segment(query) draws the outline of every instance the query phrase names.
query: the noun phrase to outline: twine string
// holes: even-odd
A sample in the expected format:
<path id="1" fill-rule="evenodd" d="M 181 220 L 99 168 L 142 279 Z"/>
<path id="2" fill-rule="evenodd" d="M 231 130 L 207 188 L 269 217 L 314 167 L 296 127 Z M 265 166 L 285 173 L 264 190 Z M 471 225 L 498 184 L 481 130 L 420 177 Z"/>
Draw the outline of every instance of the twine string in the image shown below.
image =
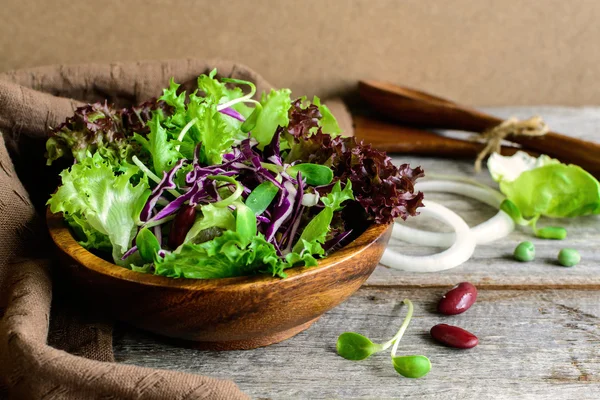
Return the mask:
<path id="1" fill-rule="evenodd" d="M 546 123 L 538 115 L 525 120 L 520 120 L 514 117 L 509 118 L 498 125 L 487 130 L 481 134 L 473 137 L 472 140 L 481 141 L 485 144 L 484 148 L 480 151 L 475 161 L 474 167 L 476 172 L 481 171 L 481 163 L 485 157 L 495 152 L 500 153 L 502 141 L 509 136 L 522 136 L 537 137 L 542 136 L 548 133 L 549 129 Z"/>

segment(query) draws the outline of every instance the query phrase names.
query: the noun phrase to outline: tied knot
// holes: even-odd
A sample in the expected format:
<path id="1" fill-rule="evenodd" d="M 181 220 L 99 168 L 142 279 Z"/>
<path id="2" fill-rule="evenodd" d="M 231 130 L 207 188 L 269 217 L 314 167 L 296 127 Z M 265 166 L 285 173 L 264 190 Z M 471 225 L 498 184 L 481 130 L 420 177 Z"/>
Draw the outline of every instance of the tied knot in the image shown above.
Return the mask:
<path id="1" fill-rule="evenodd" d="M 480 135 L 475 136 L 472 140 L 481 141 L 485 144 L 484 148 L 480 151 L 475 161 L 475 171 L 480 172 L 482 160 L 487 156 L 495 152 L 500 153 L 502 141 L 509 136 L 528 136 L 533 137 L 545 135 L 549 130 L 547 125 L 538 115 L 525 120 L 520 120 L 514 117 L 509 118 L 498 125 L 485 131 Z"/>

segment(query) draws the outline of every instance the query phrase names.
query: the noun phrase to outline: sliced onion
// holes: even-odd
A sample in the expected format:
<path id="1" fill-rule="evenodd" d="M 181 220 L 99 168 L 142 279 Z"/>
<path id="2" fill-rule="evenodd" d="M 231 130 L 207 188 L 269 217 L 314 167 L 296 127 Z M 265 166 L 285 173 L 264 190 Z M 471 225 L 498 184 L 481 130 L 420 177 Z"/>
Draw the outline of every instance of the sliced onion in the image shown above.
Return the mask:
<path id="1" fill-rule="evenodd" d="M 460 181 L 447 181 L 433 180 L 421 182 L 416 185 L 415 189 L 427 192 L 447 192 L 465 196 L 478 200 L 493 207 L 498 208 L 505 198 L 500 192 L 488 187 L 467 183 Z M 455 233 L 443 233 L 427 231 L 409 227 L 399 223 L 395 223 L 393 229 L 392 236 L 396 239 L 409 243 L 426 246 L 443 247 L 450 247 L 455 241 Z M 471 229 L 476 239 L 477 244 L 486 244 L 506 236 L 514 230 L 514 221 L 503 211 L 499 211 L 495 216 Z"/>
<path id="2" fill-rule="evenodd" d="M 421 214 L 430 216 L 448 224 L 454 229 L 456 239 L 450 248 L 434 255 L 422 256 L 410 256 L 402 254 L 394 250 L 386 249 L 380 263 L 395 269 L 414 272 L 435 272 L 453 268 L 467 261 L 472 255 L 476 246 L 476 240 L 474 235 L 464 220 L 455 213 L 447 208 L 437 203 L 430 201 L 424 201 L 425 208 L 420 209 Z"/>

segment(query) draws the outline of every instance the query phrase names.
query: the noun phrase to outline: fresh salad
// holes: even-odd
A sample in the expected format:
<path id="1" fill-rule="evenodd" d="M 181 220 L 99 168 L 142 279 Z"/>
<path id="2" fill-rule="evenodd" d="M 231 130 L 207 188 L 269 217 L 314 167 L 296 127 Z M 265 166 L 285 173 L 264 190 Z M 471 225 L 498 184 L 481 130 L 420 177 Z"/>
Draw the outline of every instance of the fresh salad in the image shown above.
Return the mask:
<path id="1" fill-rule="evenodd" d="M 264 273 L 285 278 L 287 268 L 298 266 L 314 267 L 318 260 L 348 243 L 372 224 L 389 224 L 395 219 L 415 215 L 424 195 L 414 189 L 415 180 L 423 175 L 423 170 L 406 165 L 395 166 L 385 154 L 351 137 L 342 136 L 336 119 L 318 97 L 292 99 L 290 89 L 272 90 L 254 101 L 256 89 L 252 82 L 216 77 L 216 71 L 198 78 L 198 89 L 188 95 L 172 80 L 160 97 L 130 108 L 117 109 L 105 103 L 90 104 L 77 109 L 74 115 L 52 130 L 46 146 L 48 163 L 65 160 L 71 165 L 61 172 L 62 183 L 47 203 L 53 213 L 61 212 L 81 245 L 125 268 L 175 278 L 211 279 Z"/>

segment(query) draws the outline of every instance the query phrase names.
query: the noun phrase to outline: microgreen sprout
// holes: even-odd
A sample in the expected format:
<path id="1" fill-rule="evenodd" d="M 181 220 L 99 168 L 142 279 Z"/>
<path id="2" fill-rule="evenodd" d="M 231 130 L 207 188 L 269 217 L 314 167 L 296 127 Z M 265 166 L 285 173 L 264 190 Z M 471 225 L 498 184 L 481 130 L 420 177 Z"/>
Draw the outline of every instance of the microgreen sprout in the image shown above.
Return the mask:
<path id="1" fill-rule="evenodd" d="M 410 378 L 418 378 L 427 374 L 431 368 L 431 364 L 428 358 L 422 355 L 396 356 L 399 343 L 411 320 L 414 308 L 412 302 L 408 299 L 404 299 L 404 304 L 408 306 L 407 314 L 399 330 L 393 338 L 382 344 L 373 343 L 370 339 L 360 334 L 352 332 L 347 332 L 340 335 L 337 342 L 336 346 L 338 354 L 346 359 L 356 361 L 365 359 L 376 353 L 386 350 L 392 346 L 391 356 L 394 369 L 401 375 Z"/>
<path id="2" fill-rule="evenodd" d="M 217 105 L 217 110 L 220 111 L 227 108 L 239 103 L 244 102 L 251 102 L 257 104 L 261 104 L 253 99 L 252 98 L 256 92 L 256 86 L 252 82 L 246 81 L 230 78 L 221 78 L 222 82 L 239 84 L 248 85 L 250 88 L 250 92 L 247 94 L 241 97 L 233 99 L 225 103 Z"/>
<path id="3" fill-rule="evenodd" d="M 156 183 L 160 183 L 161 179 L 155 174 L 139 160 L 137 156 L 134 155 L 132 158 L 133 163 L 140 168 L 141 171 Z"/>
<path id="4" fill-rule="evenodd" d="M 157 239 L 155 235 L 147 228 L 142 228 L 139 232 L 136 238 L 136 243 L 140 255 L 145 262 L 154 262 L 156 256 L 161 248 L 160 244 Z"/>
<path id="5" fill-rule="evenodd" d="M 408 378 L 419 378 L 425 376 L 431 369 L 431 363 L 429 359 L 425 356 L 421 355 L 410 355 L 404 356 L 393 357 L 392 360 L 395 370 L 401 375 Z"/>
<path id="6" fill-rule="evenodd" d="M 262 105 L 259 103 L 255 103 L 255 107 L 254 110 L 246 120 L 242 124 L 240 128 L 242 132 L 247 133 L 251 131 L 255 127 L 257 123 L 258 117 L 262 111 Z"/>
<path id="7" fill-rule="evenodd" d="M 305 179 L 307 184 L 317 186 L 326 185 L 330 184 L 333 178 L 333 171 L 328 167 L 324 165 L 315 164 L 309 163 L 303 163 L 288 167 L 286 171 L 290 176 L 296 176 L 299 171 Z"/>
<path id="8" fill-rule="evenodd" d="M 194 118 L 188 122 L 181 131 L 177 138 L 177 141 L 181 143 L 185 137 L 185 136 L 191 127 L 197 122 L 198 122 L 198 118 Z M 177 144 L 175 148 L 178 152 L 180 149 L 180 144 Z"/>
<path id="9" fill-rule="evenodd" d="M 206 178 L 218 181 L 222 181 L 231 184 L 235 185 L 236 189 L 231 195 L 224 199 L 216 202 L 212 203 L 214 207 L 226 207 L 230 205 L 240 198 L 243 192 L 244 188 L 238 181 L 231 177 L 228 176 L 210 175 Z"/>
<path id="10" fill-rule="evenodd" d="M 256 215 L 262 214 L 268 207 L 272 202 L 276 196 L 279 190 L 271 181 L 266 180 L 258 185 L 248 196 L 245 203 Z"/>

